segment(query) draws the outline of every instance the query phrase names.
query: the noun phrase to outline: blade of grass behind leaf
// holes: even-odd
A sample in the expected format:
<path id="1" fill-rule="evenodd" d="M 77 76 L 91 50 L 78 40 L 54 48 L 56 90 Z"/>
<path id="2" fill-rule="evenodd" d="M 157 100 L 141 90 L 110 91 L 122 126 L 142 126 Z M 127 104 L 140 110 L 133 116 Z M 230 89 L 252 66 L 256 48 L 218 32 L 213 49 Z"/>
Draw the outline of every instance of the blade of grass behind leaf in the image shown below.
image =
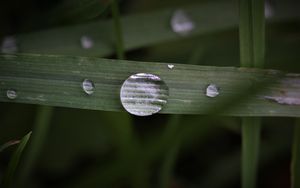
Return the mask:
<path id="1" fill-rule="evenodd" d="M 51 54 L 74 55 L 95 56 L 102 57 L 110 55 L 114 52 L 114 42 L 115 38 L 112 26 L 114 20 L 101 20 L 93 22 L 77 25 L 67 26 L 29 33 L 19 34 L 17 36 L 20 51 L 23 53 L 36 53 Z M 172 31 L 167 24 L 175 8 L 169 8 L 161 10 L 146 13 L 122 16 L 121 20 L 124 39 L 124 49 L 131 50 L 173 40 L 178 40 L 183 39 Z M 196 27 L 189 37 L 215 32 L 236 28 L 238 24 L 238 10 L 237 1 L 210 1 L 179 7 L 187 12 L 195 23 Z M 274 7 L 274 16 L 269 20 L 271 23 L 296 19 L 299 19 L 299 11 L 294 11 L 295 7 L 288 3 L 283 6 L 278 6 Z M 87 49 L 82 49 L 80 45 L 80 37 L 83 35 L 90 36 L 94 42 L 93 48 Z M 25 23 L 27 29 L 28 24 L 34 24 L 33 22 Z M 97 7 L 94 3 L 91 7 Z M 222 14 L 222 19 L 219 18 Z M 93 3 L 96 1 L 92 0 Z"/>
<path id="2" fill-rule="evenodd" d="M 240 24 L 239 28 L 240 42 L 240 54 L 241 66 L 248 67 L 253 67 L 262 68 L 264 63 L 265 47 L 265 33 L 264 2 L 259 0 L 240 0 Z M 242 176 L 241 183 L 243 188 L 256 188 L 256 177 L 257 171 L 260 140 L 261 121 L 260 118 L 242 118 Z"/>
<path id="3" fill-rule="evenodd" d="M 260 131 L 261 127 L 260 122 L 261 118 L 244 118 L 246 117 L 242 118 L 242 187 L 245 188 L 255 188 L 256 186 L 256 178 L 258 162 L 258 158 L 260 141 Z"/>
<path id="4" fill-rule="evenodd" d="M 111 3 L 111 13 L 112 11 L 114 25 L 115 35 L 116 52 L 118 59 L 125 59 L 125 54 L 123 40 L 123 36 L 122 27 L 121 23 L 120 18 L 119 8 L 117 3 L 116 0 L 112 0 Z"/>
<path id="5" fill-rule="evenodd" d="M 300 186 L 300 121 L 298 118 L 297 120 L 294 129 L 294 137 L 292 153 L 292 166 L 291 173 L 292 177 L 291 182 L 292 186 L 290 187 L 295 188 L 299 188 Z"/>
<path id="6" fill-rule="evenodd" d="M 21 140 L 19 145 L 17 149 L 14 153 L 8 165 L 8 167 L 2 183 L 3 184 L 3 188 L 8 188 L 12 186 L 13 180 L 15 173 L 16 170 L 18 166 L 20 159 L 27 144 L 30 138 L 32 132 L 30 132 L 24 136 Z"/>
<path id="7" fill-rule="evenodd" d="M 159 180 L 160 188 L 168 188 L 170 185 L 170 180 L 172 176 L 172 171 L 174 167 L 180 148 L 181 144 L 179 139 L 178 141 L 174 136 L 178 130 L 182 116 L 178 115 L 172 115 L 169 120 L 169 121 L 166 126 L 165 131 L 162 137 L 164 139 L 169 140 L 173 139 L 175 140 L 173 144 L 166 150 L 163 161 L 160 171 L 159 176 Z"/>
<path id="8" fill-rule="evenodd" d="M 22 160 L 20 172 L 20 176 L 18 180 L 18 184 L 19 186 L 24 185 L 22 186 L 26 185 L 28 177 L 32 174 L 32 170 L 38 158 L 44 143 L 45 143 L 48 130 L 49 130 L 50 121 L 52 117 L 54 107 L 44 106 L 38 106 L 34 125 L 31 141 L 28 146 L 27 152 L 25 152 L 24 159 L 25 160 Z"/>

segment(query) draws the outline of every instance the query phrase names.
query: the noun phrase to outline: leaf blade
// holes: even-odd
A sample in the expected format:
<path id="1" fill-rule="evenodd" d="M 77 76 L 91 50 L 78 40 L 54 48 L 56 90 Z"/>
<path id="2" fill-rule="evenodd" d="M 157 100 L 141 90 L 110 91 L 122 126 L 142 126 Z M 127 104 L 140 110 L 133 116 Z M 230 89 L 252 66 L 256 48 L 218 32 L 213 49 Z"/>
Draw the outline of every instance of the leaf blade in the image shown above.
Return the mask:
<path id="1" fill-rule="evenodd" d="M 282 91 L 293 94 L 299 92 L 299 74 L 289 75 L 278 71 L 227 67 L 218 67 L 178 64 L 171 70 L 168 68 L 166 63 L 153 63 L 149 62 L 145 63 L 130 61 L 95 58 L 42 55 L 24 55 L 8 56 L 0 56 L 0 80 L 2 92 L 0 96 L 0 101 L 5 102 L 16 102 L 87 109 L 111 111 L 123 111 L 119 96 L 121 85 L 129 76 L 138 72 L 145 72 L 159 75 L 169 87 L 170 92 L 167 106 L 162 111 L 162 113 L 183 114 L 205 114 L 208 108 L 214 107 L 219 102 L 224 100 L 233 95 L 251 88 L 261 81 L 268 80 L 272 80 L 272 85 L 268 86 L 264 88 L 271 96 L 280 97 Z M 244 116 L 285 116 L 296 117 L 300 116 L 299 105 L 286 105 L 271 101 L 262 97 L 265 93 L 261 93 L 262 96 L 254 96 L 233 109 L 226 111 L 224 115 Z M 88 96 L 82 91 L 81 84 L 85 78 L 91 79 L 95 84 L 96 91 L 92 96 Z M 219 97 L 212 99 L 205 95 L 205 89 L 209 83 L 215 83 L 221 88 Z M 6 93 L 7 89 L 15 89 L 19 95 L 14 101 L 7 98 Z M 294 100 L 299 100 L 296 95 Z"/>
<path id="2" fill-rule="evenodd" d="M 31 134 L 31 132 L 30 132 L 24 136 L 21 140 L 19 145 L 17 149 L 14 153 L 8 165 L 8 168 L 6 174 L 5 174 L 3 182 L 2 182 L 4 187 L 7 188 L 12 186 L 13 181 L 13 177 L 15 173 L 17 167 L 19 163 L 21 157 L 26 146 L 28 141 L 29 141 Z"/>

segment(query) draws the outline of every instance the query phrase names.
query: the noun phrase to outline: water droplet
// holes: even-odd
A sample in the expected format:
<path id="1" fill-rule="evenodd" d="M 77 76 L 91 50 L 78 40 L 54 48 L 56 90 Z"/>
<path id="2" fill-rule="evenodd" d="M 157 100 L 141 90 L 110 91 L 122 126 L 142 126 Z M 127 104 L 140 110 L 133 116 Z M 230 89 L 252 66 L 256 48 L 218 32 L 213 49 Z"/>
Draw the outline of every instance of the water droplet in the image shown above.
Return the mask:
<path id="1" fill-rule="evenodd" d="M 85 93 L 89 95 L 93 94 L 95 89 L 95 85 L 94 85 L 93 81 L 89 80 L 90 79 L 85 79 L 82 83 L 82 87 Z"/>
<path id="2" fill-rule="evenodd" d="M 4 38 L 1 44 L 1 53 L 14 53 L 18 52 L 17 40 L 16 39 L 14 36 L 8 36 Z"/>
<path id="3" fill-rule="evenodd" d="M 82 36 L 80 40 L 82 48 L 87 49 L 89 49 L 93 47 L 94 46 L 94 42 L 92 38 L 88 36 Z"/>
<path id="4" fill-rule="evenodd" d="M 219 95 L 219 88 L 214 84 L 209 84 L 206 89 L 206 96 L 209 97 L 215 97 Z"/>
<path id="5" fill-rule="evenodd" d="M 174 67 L 174 65 L 173 64 L 169 64 L 167 65 L 169 69 L 173 69 Z"/>
<path id="6" fill-rule="evenodd" d="M 10 99 L 14 99 L 17 98 L 17 92 L 14 90 L 10 90 L 12 89 L 8 90 L 7 89 L 6 95 L 7 93 L 7 97 Z"/>
<path id="7" fill-rule="evenodd" d="M 265 18 L 269 18 L 273 17 L 274 13 L 273 9 L 271 5 L 267 0 L 264 5 L 265 7 L 265 8 L 264 12 Z"/>
<path id="8" fill-rule="evenodd" d="M 159 77 L 155 75 L 146 73 L 139 73 L 130 76 L 127 80 L 125 80 L 121 88 L 120 95 L 120 99 L 123 106 L 129 113 L 139 116 L 148 116 L 156 113 L 160 111 L 167 102 L 169 94 L 169 90 L 167 86 L 163 80 Z"/>
<path id="9" fill-rule="evenodd" d="M 173 31 L 183 36 L 188 34 L 195 28 L 195 24 L 185 11 L 181 10 L 176 10 L 173 14 L 171 20 L 171 26 Z"/>

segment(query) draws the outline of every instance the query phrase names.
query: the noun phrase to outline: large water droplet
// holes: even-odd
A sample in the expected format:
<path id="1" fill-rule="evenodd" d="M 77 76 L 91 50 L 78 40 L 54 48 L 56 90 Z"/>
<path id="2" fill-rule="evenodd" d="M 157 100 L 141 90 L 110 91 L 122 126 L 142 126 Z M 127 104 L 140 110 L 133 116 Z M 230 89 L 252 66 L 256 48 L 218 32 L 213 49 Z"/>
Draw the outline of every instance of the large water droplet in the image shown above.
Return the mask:
<path id="1" fill-rule="evenodd" d="M 9 89 L 8 91 L 7 89 L 6 95 L 7 93 L 7 97 L 10 99 L 14 99 L 17 98 L 17 92 L 15 90 Z"/>
<path id="2" fill-rule="evenodd" d="M 127 80 L 125 80 L 121 88 L 120 95 L 121 102 L 124 108 L 130 113 L 139 116 L 148 116 L 156 113 L 160 111 L 167 102 L 169 94 L 169 90 L 167 86 L 163 80 L 159 77 L 155 75 L 146 73 L 139 73 L 130 76 Z"/>
<path id="3" fill-rule="evenodd" d="M 218 89 L 217 85 L 213 84 L 209 84 L 206 89 L 206 96 L 209 97 L 215 97 L 219 95 L 219 87 Z"/>
<path id="4" fill-rule="evenodd" d="M 92 38 L 88 36 L 82 36 L 80 40 L 82 48 L 87 49 L 89 49 L 93 47 L 94 46 L 94 42 Z"/>
<path id="5" fill-rule="evenodd" d="M 90 95 L 94 93 L 95 87 L 94 83 L 92 83 L 94 82 L 88 79 L 85 79 L 82 83 L 82 88 L 86 94 Z"/>
<path id="6" fill-rule="evenodd" d="M 8 36 L 4 38 L 1 44 L 1 53 L 14 53 L 18 52 L 17 40 L 16 39 L 14 36 Z"/>
<path id="7" fill-rule="evenodd" d="M 181 35 L 186 35 L 190 33 L 195 27 L 195 24 L 185 11 L 181 10 L 176 10 L 173 14 L 171 20 L 171 26 L 173 31 Z"/>

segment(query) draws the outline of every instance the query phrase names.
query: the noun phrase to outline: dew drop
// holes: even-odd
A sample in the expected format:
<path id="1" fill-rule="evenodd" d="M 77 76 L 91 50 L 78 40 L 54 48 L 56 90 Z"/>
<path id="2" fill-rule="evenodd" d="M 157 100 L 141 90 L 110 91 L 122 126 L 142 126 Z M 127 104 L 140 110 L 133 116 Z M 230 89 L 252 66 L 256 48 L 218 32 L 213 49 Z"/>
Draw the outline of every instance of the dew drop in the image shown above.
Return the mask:
<path id="1" fill-rule="evenodd" d="M 1 53 L 14 53 L 18 52 L 17 40 L 16 39 L 14 36 L 8 36 L 4 38 L 1 44 Z"/>
<path id="2" fill-rule="evenodd" d="M 6 93 L 8 98 L 11 99 L 16 99 L 17 97 L 17 92 L 15 90 L 9 89 L 9 91 L 8 89 Z"/>
<path id="3" fill-rule="evenodd" d="M 209 84 L 206 89 L 206 96 L 209 97 L 213 97 L 211 98 L 218 96 L 219 94 L 219 88 L 214 84 Z"/>
<path id="4" fill-rule="evenodd" d="M 82 88 L 86 94 L 90 95 L 94 93 L 95 87 L 94 83 L 92 83 L 94 82 L 88 79 L 85 79 L 82 83 Z"/>
<path id="5" fill-rule="evenodd" d="M 155 75 L 146 73 L 140 73 L 129 76 L 131 77 L 125 80 L 121 88 L 120 93 L 120 99 L 122 104 L 126 111 L 134 115 L 141 116 L 148 116 L 154 114 L 158 112 L 167 104 L 167 100 L 169 95 L 169 90 L 167 86 L 163 80 L 159 77 Z"/>
<path id="6" fill-rule="evenodd" d="M 184 36 L 185 35 L 189 34 L 195 27 L 195 24 L 185 11 L 179 9 L 174 12 L 171 19 L 171 27 L 174 32 Z"/>
<path id="7" fill-rule="evenodd" d="M 167 65 L 169 69 L 173 69 L 174 67 L 174 65 L 173 64 L 169 64 Z"/>
<path id="8" fill-rule="evenodd" d="M 94 42 L 92 38 L 88 36 L 84 36 L 86 35 L 82 36 L 80 40 L 82 48 L 87 49 L 89 49 L 93 47 L 94 46 Z"/>
<path id="9" fill-rule="evenodd" d="M 264 5 L 265 7 L 264 13 L 265 17 L 265 18 L 269 18 L 273 17 L 274 13 L 273 8 L 269 2 L 267 0 Z"/>

